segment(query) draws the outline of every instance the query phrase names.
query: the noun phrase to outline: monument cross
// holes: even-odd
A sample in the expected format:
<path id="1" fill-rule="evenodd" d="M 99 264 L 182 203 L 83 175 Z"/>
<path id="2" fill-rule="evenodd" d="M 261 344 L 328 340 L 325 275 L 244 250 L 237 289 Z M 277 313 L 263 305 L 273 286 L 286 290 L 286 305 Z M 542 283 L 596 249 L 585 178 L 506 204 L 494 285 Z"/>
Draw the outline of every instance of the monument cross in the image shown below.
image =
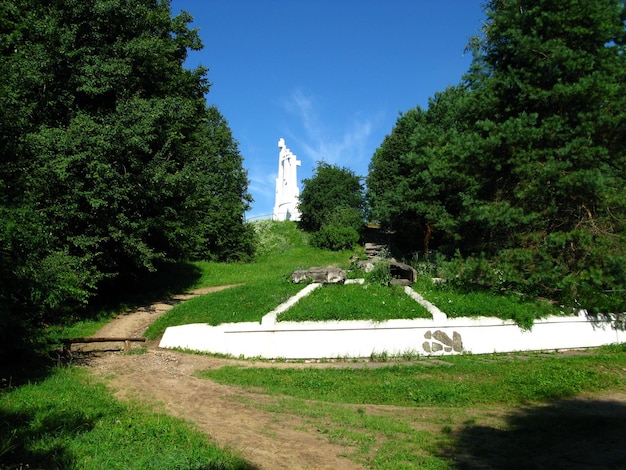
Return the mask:
<path id="1" fill-rule="evenodd" d="M 284 139 L 280 138 L 278 142 L 279 151 L 279 160 L 278 177 L 276 180 L 276 191 L 275 204 L 273 214 L 273 220 L 282 221 L 289 220 L 296 221 L 300 221 L 300 213 L 298 207 L 299 190 L 297 182 L 297 167 L 302 164 L 293 153 L 286 147 Z"/>

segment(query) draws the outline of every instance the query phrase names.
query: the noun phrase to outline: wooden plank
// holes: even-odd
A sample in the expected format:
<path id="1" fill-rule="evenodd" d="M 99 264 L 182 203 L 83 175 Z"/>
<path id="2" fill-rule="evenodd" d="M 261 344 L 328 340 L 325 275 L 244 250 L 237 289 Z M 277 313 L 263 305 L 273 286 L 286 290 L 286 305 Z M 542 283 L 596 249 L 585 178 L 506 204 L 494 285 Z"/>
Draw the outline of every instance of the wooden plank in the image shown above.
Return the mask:
<path id="1" fill-rule="evenodd" d="M 104 342 L 130 341 L 133 342 L 146 342 L 146 338 L 142 337 L 141 338 L 125 337 L 82 337 L 78 338 L 65 338 L 58 340 L 65 344 L 83 343 Z"/>

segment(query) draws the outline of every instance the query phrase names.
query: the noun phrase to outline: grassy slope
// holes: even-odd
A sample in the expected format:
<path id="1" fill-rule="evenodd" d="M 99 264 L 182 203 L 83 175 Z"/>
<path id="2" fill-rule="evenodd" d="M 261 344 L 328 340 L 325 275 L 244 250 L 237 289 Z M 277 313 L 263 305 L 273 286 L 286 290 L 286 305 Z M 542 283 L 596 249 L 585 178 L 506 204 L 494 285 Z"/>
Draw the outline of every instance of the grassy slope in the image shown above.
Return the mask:
<path id="1" fill-rule="evenodd" d="M 259 221 L 256 225 L 259 241 L 259 254 L 253 263 L 232 263 L 196 262 L 189 266 L 196 273 L 193 288 L 243 283 L 243 286 L 199 297 L 177 306 L 154 323 L 145 334 L 150 339 L 157 339 L 168 326 L 196 323 L 218 324 L 228 322 L 260 321 L 263 316 L 303 288 L 289 282 L 289 276 L 295 270 L 318 266 L 334 265 L 347 268 L 352 251 L 332 252 L 311 247 L 307 242 L 307 234 L 298 231 L 294 222 Z M 302 300 L 287 312 L 279 317 L 279 321 L 314 321 L 354 319 L 381 321 L 392 318 L 430 318 L 429 313 L 397 288 L 391 289 L 372 284 L 368 286 L 327 286 Z M 561 312 L 557 309 L 545 303 L 529 301 L 518 296 L 496 296 L 486 292 L 462 293 L 432 285 L 426 278 L 421 278 L 414 288 L 451 317 L 466 316 L 490 316 L 514 320 L 524 327 L 531 327 L 534 319 Z M 93 333 L 102 323 L 84 324 L 70 334 L 66 332 L 64 336 L 86 336 Z"/>
<path id="2" fill-rule="evenodd" d="M 551 315 L 558 315 L 571 314 L 571 311 L 565 310 L 543 301 L 531 299 L 512 293 L 505 295 L 495 295 L 488 291 L 461 292 L 450 287 L 444 283 L 440 284 L 433 284 L 429 278 L 422 278 L 412 287 L 426 299 L 437 306 L 451 318 L 460 317 L 473 317 L 480 316 L 495 317 L 505 320 L 513 320 L 523 328 L 530 329 L 535 319 L 544 318 Z"/>
<path id="3" fill-rule="evenodd" d="M 264 221 L 256 224 L 260 241 L 260 254 L 253 264 L 196 263 L 202 274 L 197 286 L 206 286 L 246 282 L 243 287 L 198 298 L 177 307 L 156 322 L 147 332 L 148 337 L 156 338 L 169 326 L 191 323 L 206 323 L 214 325 L 227 322 L 260 321 L 261 317 L 298 291 L 302 286 L 289 284 L 289 276 L 295 270 L 314 266 L 337 265 L 347 268 L 351 252 L 330 252 L 308 246 L 306 234 L 298 231 L 295 224 Z M 430 318 L 430 314 L 402 292 L 400 288 L 391 289 L 371 284 L 364 286 L 327 286 L 314 292 L 279 317 L 279 321 L 368 320 L 380 321 L 393 318 Z M 535 319 L 564 313 L 559 309 L 547 303 L 524 298 L 514 294 L 497 296 L 489 292 L 460 293 L 446 285 L 433 285 L 427 277 L 421 277 L 413 288 L 451 317 L 489 316 L 513 320 L 525 328 L 531 328 Z"/>
<path id="4" fill-rule="evenodd" d="M 195 298 L 177 306 L 154 323 L 146 332 L 146 336 L 153 339 L 161 335 L 168 326 L 192 323 L 206 323 L 214 325 L 226 322 L 260 321 L 263 316 L 303 288 L 303 285 L 293 284 L 289 281 L 292 271 L 318 266 L 334 265 L 347 268 L 351 252 L 332 252 L 315 248 L 308 245 L 306 235 L 296 229 L 295 223 L 263 221 L 256 224 L 261 242 L 260 251 L 255 262 L 230 264 L 205 262 L 195 263 L 203 271 L 196 287 L 200 287 L 244 283 L 246 285 Z"/>
<path id="5" fill-rule="evenodd" d="M 432 318 L 431 314 L 427 310 L 404 293 L 403 288 L 398 286 L 390 288 L 374 284 L 356 285 L 329 285 L 314 291 L 308 296 L 302 299 L 293 307 L 279 316 L 279 321 L 314 321 L 337 320 L 366 320 L 381 321 L 392 318 L 412 319 L 417 318 Z"/>

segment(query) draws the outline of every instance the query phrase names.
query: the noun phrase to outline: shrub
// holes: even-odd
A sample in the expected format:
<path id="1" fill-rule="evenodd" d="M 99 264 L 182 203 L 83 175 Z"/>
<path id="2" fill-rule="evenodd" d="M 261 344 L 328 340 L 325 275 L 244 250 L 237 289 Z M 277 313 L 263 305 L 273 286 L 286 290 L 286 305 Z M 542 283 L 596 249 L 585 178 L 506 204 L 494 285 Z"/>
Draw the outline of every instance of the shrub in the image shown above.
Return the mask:
<path id="1" fill-rule="evenodd" d="M 378 284 L 384 286 L 388 286 L 392 278 L 390 268 L 390 263 L 388 258 L 382 258 L 375 263 L 374 267 L 371 271 L 366 274 L 365 279 L 368 284 Z"/>
<path id="2" fill-rule="evenodd" d="M 312 235 L 311 241 L 313 245 L 323 249 L 327 249 L 335 251 L 346 249 L 351 249 L 359 242 L 359 234 L 353 227 L 349 227 L 333 225 L 329 225 L 323 227 Z"/>

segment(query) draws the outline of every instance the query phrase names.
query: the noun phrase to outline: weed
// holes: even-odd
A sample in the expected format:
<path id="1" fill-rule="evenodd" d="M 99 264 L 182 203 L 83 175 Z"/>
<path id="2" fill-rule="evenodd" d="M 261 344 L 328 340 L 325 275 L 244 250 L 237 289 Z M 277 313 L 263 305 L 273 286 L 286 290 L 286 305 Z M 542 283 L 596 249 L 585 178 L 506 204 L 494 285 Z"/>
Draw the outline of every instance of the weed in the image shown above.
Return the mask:
<path id="1" fill-rule="evenodd" d="M 364 275 L 366 283 L 374 285 L 388 286 L 392 279 L 390 268 L 390 263 L 388 258 L 381 258 L 374 263 L 372 270 Z"/>
<path id="2" fill-rule="evenodd" d="M 124 353 L 127 355 L 142 355 L 147 353 L 148 351 L 148 347 L 144 345 L 142 345 L 137 347 L 133 347 L 126 352 Z"/>
<path id="3" fill-rule="evenodd" d="M 387 351 L 382 351 L 379 353 L 375 352 L 377 351 L 373 351 L 370 355 L 370 361 L 375 362 L 387 362 L 389 359 L 389 355 Z"/>

